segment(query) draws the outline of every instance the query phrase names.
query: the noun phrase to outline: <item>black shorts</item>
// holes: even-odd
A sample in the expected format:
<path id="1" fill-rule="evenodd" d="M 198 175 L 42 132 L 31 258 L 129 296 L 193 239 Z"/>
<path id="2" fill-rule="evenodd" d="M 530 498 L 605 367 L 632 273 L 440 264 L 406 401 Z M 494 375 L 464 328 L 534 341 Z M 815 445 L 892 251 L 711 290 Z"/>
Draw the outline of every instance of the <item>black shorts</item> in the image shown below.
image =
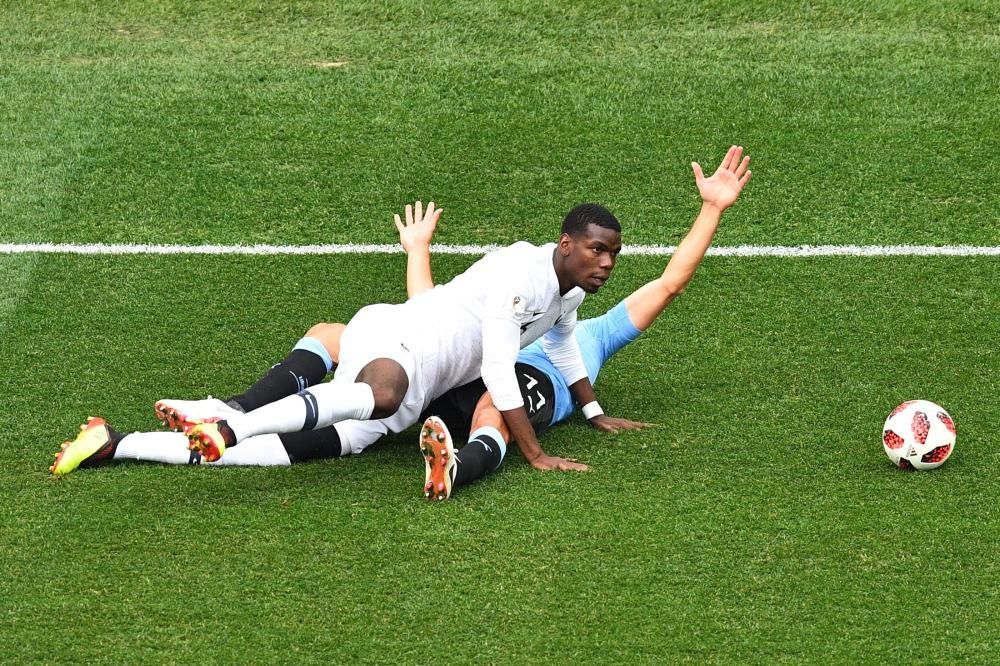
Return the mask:
<path id="1" fill-rule="evenodd" d="M 420 416 L 421 421 L 432 415 L 440 417 L 448 427 L 456 448 L 463 446 L 468 440 L 472 418 L 479 400 L 487 391 L 481 378 L 467 384 L 450 390 L 434 400 Z M 515 363 L 515 370 L 524 405 L 535 434 L 539 436 L 549 428 L 554 413 L 555 393 L 550 379 L 533 366 L 521 363 Z"/>

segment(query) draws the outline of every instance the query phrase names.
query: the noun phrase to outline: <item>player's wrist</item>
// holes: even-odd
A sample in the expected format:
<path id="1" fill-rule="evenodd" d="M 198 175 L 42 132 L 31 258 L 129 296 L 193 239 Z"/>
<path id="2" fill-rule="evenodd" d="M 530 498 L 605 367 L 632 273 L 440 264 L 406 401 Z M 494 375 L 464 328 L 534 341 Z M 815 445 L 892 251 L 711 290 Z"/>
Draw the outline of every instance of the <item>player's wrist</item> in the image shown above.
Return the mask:
<path id="1" fill-rule="evenodd" d="M 583 405 L 582 410 L 584 417 L 589 421 L 597 417 L 604 415 L 604 411 L 598 402 L 595 400 Z"/>

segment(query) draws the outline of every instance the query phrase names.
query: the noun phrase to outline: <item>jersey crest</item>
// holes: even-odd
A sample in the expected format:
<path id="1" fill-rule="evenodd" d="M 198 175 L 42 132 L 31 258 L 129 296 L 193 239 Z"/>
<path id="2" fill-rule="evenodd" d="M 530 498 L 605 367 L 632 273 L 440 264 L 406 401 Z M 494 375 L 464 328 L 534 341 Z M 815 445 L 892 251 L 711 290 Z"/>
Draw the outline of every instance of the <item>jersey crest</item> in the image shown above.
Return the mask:
<path id="1" fill-rule="evenodd" d="M 526 299 L 519 295 L 514 295 L 512 301 L 512 311 L 517 315 L 521 315 L 525 312 L 527 303 Z"/>

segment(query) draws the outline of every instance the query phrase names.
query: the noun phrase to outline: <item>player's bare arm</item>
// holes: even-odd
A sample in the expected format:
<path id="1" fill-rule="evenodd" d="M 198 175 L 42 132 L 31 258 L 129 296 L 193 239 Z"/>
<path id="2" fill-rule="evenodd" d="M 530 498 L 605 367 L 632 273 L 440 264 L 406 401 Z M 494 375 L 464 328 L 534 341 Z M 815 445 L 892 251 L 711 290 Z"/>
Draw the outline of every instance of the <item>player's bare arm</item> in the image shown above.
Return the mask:
<path id="1" fill-rule="evenodd" d="M 407 293 L 410 298 L 434 287 L 430 264 L 430 247 L 432 238 L 443 210 L 435 207 L 434 201 L 429 202 L 426 211 L 418 199 L 413 206 L 405 205 L 403 220 L 398 213 L 394 215 L 394 222 L 400 236 L 400 242 L 407 255 Z"/>
<path id="2" fill-rule="evenodd" d="M 752 174 L 749 169 L 750 155 L 743 156 L 743 147 L 734 145 L 729 150 L 713 175 L 706 178 L 697 162 L 691 165 L 703 204 L 690 230 L 675 251 L 661 277 L 646 284 L 624 300 L 631 322 L 640 330 L 646 330 L 656 318 L 688 285 L 712 241 L 724 212 L 735 203 Z"/>

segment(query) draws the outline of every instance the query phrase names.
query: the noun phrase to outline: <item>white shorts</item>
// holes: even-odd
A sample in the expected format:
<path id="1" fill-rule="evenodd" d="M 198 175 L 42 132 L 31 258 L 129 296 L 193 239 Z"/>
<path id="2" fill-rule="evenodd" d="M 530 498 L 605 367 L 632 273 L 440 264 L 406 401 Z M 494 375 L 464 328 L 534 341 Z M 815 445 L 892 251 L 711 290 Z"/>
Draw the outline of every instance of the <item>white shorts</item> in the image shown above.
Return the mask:
<path id="1" fill-rule="evenodd" d="M 362 308 L 349 322 L 341 337 L 340 360 L 333 381 L 354 382 L 363 368 L 376 359 L 387 358 L 397 362 L 403 369 L 408 379 L 408 387 L 398 410 L 392 415 L 381 420 L 392 431 L 399 432 L 416 423 L 428 400 L 427 393 L 428 382 L 433 382 L 434 366 L 433 355 L 425 352 L 426 345 L 419 335 L 420 327 L 410 320 L 409 310 L 399 305 L 376 304 Z"/>

